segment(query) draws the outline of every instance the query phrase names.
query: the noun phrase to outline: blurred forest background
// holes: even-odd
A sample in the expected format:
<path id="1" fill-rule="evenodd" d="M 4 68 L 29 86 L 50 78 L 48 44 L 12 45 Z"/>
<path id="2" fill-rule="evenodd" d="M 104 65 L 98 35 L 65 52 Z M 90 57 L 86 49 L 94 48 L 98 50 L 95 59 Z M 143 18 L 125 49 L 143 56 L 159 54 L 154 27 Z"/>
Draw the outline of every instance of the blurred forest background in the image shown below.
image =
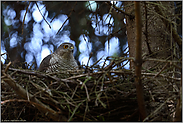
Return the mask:
<path id="1" fill-rule="evenodd" d="M 6 52 L 8 54 L 2 56 L 1 60 L 3 63 L 7 63 L 11 60 L 15 67 L 30 68 L 37 69 L 42 59 L 48 55 L 56 49 L 61 43 L 65 42 L 69 42 L 74 44 L 76 48 L 74 54 L 76 59 L 82 64 L 86 64 L 89 58 L 91 51 L 93 54 L 89 64 L 90 65 L 100 58 L 104 55 L 103 59 L 109 56 L 124 56 L 125 52 L 127 57 L 127 42 L 125 22 L 125 15 L 111 8 L 111 3 L 114 3 L 114 5 L 122 10 L 123 2 L 99 2 L 95 1 L 77 2 L 47 2 L 43 1 L 33 2 L 24 1 L 10 2 L 3 2 L 2 0 L 1 5 L 2 9 L 1 20 L 2 31 L 1 32 L 1 54 Z"/>

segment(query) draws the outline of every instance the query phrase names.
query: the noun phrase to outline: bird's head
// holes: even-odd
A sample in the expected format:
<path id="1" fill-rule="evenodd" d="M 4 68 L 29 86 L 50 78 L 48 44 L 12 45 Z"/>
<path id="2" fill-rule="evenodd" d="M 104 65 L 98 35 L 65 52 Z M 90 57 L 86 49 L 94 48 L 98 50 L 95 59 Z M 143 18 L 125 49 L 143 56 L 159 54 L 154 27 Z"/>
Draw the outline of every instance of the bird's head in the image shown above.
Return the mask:
<path id="1" fill-rule="evenodd" d="M 62 57 L 68 58 L 72 56 L 73 56 L 74 46 L 73 44 L 69 43 L 62 43 L 57 49 L 55 52 L 56 54 Z"/>

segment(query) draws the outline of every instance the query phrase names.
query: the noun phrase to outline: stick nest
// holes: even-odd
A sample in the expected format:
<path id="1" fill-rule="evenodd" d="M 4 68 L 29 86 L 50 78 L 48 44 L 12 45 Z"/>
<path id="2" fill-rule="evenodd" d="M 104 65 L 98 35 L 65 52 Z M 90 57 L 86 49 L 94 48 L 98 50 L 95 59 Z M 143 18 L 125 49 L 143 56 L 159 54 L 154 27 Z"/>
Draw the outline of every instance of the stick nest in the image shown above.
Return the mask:
<path id="1" fill-rule="evenodd" d="M 111 60 L 109 65 L 105 67 L 96 67 L 96 65 L 100 60 L 90 67 L 86 66 L 81 66 L 81 69 L 77 70 L 70 70 L 49 74 L 38 72 L 34 70 L 18 69 L 13 68 L 8 65 L 1 64 L 2 66 L 1 73 L 2 71 L 1 80 L 1 117 L 2 121 L 74 121 L 139 121 L 139 113 L 136 95 L 135 78 L 134 70 L 130 70 L 124 69 L 124 65 L 118 64 L 123 62 L 124 59 L 119 58 Z M 149 116 L 144 121 L 169 121 L 172 119 L 175 108 L 175 102 L 179 91 L 180 83 L 180 78 L 170 77 L 170 73 L 167 72 L 161 73 L 144 70 L 142 70 L 142 80 L 144 92 L 144 99 L 146 104 L 146 108 Z M 171 109 L 167 105 L 172 104 Z"/>

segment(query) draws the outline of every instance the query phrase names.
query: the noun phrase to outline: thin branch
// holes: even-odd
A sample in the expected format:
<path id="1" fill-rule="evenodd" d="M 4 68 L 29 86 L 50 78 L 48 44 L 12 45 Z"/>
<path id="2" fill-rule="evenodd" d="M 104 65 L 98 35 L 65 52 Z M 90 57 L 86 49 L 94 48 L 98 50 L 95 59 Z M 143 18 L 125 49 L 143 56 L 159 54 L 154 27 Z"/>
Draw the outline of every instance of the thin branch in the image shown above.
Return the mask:
<path id="1" fill-rule="evenodd" d="M 29 6 L 31 2 L 29 2 L 28 7 L 27 5 L 26 11 L 24 15 L 22 26 L 22 34 L 23 36 L 23 31 L 24 27 L 25 19 L 28 9 Z"/>
<path id="2" fill-rule="evenodd" d="M 144 61 L 152 61 L 163 62 L 176 63 L 182 63 L 182 61 L 177 61 L 179 60 L 175 61 L 177 60 L 171 60 L 173 61 L 169 60 L 159 59 L 150 58 L 146 58 L 148 59 L 144 59 Z"/>
<path id="3" fill-rule="evenodd" d="M 70 14 L 68 17 L 64 22 L 60 28 L 57 32 L 56 35 L 58 34 L 67 21 L 70 17 Z"/>
<path id="4" fill-rule="evenodd" d="M 148 37 L 148 28 L 147 23 L 148 25 L 147 12 L 147 8 L 146 4 L 147 4 L 145 0 L 144 4 L 145 8 L 145 22 L 146 20 L 145 27 L 145 35 L 146 39 L 145 42 L 146 42 L 149 53 L 149 54 L 153 54 L 152 53 L 148 40 L 149 40 Z"/>
<path id="5" fill-rule="evenodd" d="M 42 14 L 36 1 L 35 3 L 40 13 L 45 21 L 48 25 L 51 30 L 51 27 L 47 20 L 45 18 Z"/>
<path id="6" fill-rule="evenodd" d="M 58 34 L 67 21 L 70 17 L 73 11 L 74 11 L 74 7 L 75 7 L 77 3 L 76 1 L 72 9 L 73 10 L 69 13 L 68 17 L 64 22 L 60 28 L 57 32 L 56 35 Z"/>
<path id="7" fill-rule="evenodd" d="M 113 6 L 114 8 L 120 12 L 126 15 L 127 16 L 129 16 L 131 18 L 135 18 L 135 16 L 128 13 L 122 10 L 114 5 Z M 106 3 L 109 5 L 112 6 L 112 3 L 110 1 Z"/>
<path id="8" fill-rule="evenodd" d="M 175 41 L 178 45 L 181 51 L 182 47 L 182 41 L 181 37 L 180 37 L 175 29 L 176 28 L 172 28 L 172 34 Z M 155 11 L 160 15 L 164 17 L 164 18 L 161 18 L 164 23 L 166 26 L 172 23 L 170 22 L 172 21 L 168 21 L 171 19 L 166 20 L 168 19 L 165 19 L 165 14 L 163 12 L 159 6 L 160 5 L 156 5 L 155 7 Z M 168 28 L 171 33 L 171 30 L 170 25 Z"/>
<path id="9" fill-rule="evenodd" d="M 141 120 L 144 120 L 147 115 L 146 109 L 145 106 L 144 96 L 142 84 L 141 79 L 141 75 L 142 59 L 142 40 L 141 42 L 142 38 L 142 24 L 141 15 L 140 2 L 135 2 L 135 15 L 136 31 L 136 47 L 135 45 L 136 49 L 135 62 L 135 81 L 137 93 L 137 100 L 139 108 L 140 116 Z"/>
<path id="10" fill-rule="evenodd" d="M 11 64 L 11 60 L 7 65 L 5 69 L 5 74 L 9 68 Z"/>
<path id="11" fill-rule="evenodd" d="M 56 77 L 54 77 L 48 74 L 44 74 L 36 71 L 24 70 L 17 69 L 13 68 L 7 68 L 10 70 L 16 71 L 22 73 L 30 75 L 34 75 L 38 77 L 50 78 L 51 79 L 58 81 L 69 82 L 73 82 L 73 81 L 65 79 L 61 79 Z"/>

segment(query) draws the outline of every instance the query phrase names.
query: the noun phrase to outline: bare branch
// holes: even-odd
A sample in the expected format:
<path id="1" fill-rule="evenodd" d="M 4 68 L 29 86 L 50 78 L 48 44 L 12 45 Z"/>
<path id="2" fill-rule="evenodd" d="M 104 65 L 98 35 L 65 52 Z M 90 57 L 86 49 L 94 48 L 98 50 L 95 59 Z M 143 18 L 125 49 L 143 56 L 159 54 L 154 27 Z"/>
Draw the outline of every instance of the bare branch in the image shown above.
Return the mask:
<path id="1" fill-rule="evenodd" d="M 142 24 L 141 15 L 140 6 L 140 2 L 135 2 L 135 15 L 136 31 L 136 47 L 135 64 L 135 79 L 137 94 L 137 100 L 139 108 L 140 116 L 141 120 L 144 120 L 147 115 L 146 109 L 145 106 L 144 96 L 142 84 L 141 79 L 141 75 L 142 59 L 142 40 L 141 42 L 142 34 Z"/>

